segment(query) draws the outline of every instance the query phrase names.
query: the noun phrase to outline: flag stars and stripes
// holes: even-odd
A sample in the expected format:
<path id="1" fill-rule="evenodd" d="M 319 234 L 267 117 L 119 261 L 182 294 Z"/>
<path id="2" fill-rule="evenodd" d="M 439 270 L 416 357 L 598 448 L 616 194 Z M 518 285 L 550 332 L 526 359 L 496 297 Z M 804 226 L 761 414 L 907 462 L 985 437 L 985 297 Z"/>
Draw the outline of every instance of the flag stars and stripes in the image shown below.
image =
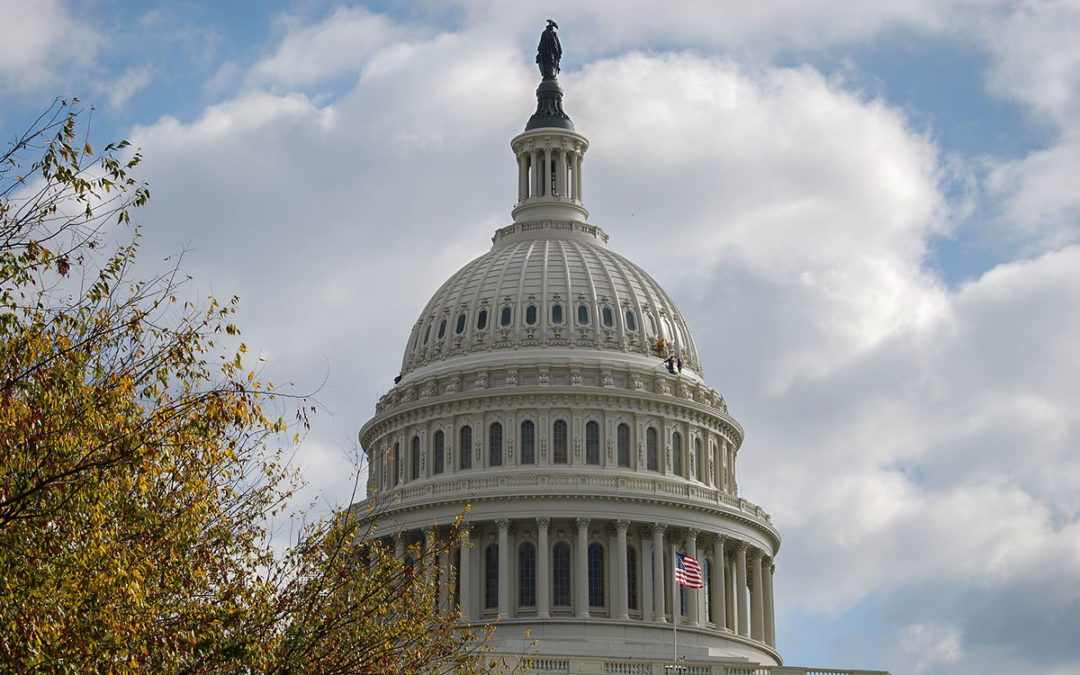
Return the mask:
<path id="1" fill-rule="evenodd" d="M 675 551 L 674 576 L 676 583 L 692 588 L 700 589 L 704 587 L 702 569 L 696 559 L 690 556 Z"/>

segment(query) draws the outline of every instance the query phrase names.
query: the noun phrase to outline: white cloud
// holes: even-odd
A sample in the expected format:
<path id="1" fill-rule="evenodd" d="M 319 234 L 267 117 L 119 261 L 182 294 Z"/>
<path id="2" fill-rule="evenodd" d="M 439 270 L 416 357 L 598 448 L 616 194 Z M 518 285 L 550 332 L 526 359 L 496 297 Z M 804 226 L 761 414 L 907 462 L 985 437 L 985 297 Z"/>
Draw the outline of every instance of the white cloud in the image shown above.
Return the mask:
<path id="1" fill-rule="evenodd" d="M 145 67 L 129 68 L 113 83 L 109 96 L 109 101 L 112 108 L 118 109 L 124 106 L 133 95 L 152 81 L 152 75 L 149 68 Z"/>
<path id="2" fill-rule="evenodd" d="M 369 57 L 379 49 L 421 35 L 420 31 L 399 25 L 382 15 L 373 13 L 361 7 L 339 7 L 321 22 L 310 26 L 298 25 L 295 20 L 287 17 L 283 22 L 289 27 L 275 53 L 261 60 L 251 69 L 250 80 L 257 84 L 280 84 L 288 87 L 312 84 L 346 73 L 359 73 Z"/>
<path id="3" fill-rule="evenodd" d="M 42 0 L 35 2 L 24 2 L 20 0 L 0 0 L 0 14 L 4 19 L 4 39 L 0 51 L 0 86 L 16 91 L 47 90 L 60 78 L 62 69 L 73 66 L 80 69 L 89 65 L 101 43 L 101 37 L 84 22 L 79 20 L 62 0 Z"/>

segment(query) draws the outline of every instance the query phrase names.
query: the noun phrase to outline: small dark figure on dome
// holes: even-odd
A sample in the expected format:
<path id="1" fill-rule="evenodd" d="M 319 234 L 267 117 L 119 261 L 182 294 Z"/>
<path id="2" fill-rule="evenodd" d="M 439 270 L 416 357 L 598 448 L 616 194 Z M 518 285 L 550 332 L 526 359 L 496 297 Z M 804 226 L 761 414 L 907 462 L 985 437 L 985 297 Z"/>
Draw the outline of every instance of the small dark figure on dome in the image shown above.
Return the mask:
<path id="1" fill-rule="evenodd" d="M 560 63 L 562 52 L 560 40 L 556 32 L 558 26 L 553 20 L 548 19 L 546 28 L 541 35 L 536 60 L 544 80 L 555 79 L 560 71 Z"/>
<path id="2" fill-rule="evenodd" d="M 681 357 L 676 359 L 676 364 L 678 372 L 681 373 L 683 369 L 683 363 Z"/>

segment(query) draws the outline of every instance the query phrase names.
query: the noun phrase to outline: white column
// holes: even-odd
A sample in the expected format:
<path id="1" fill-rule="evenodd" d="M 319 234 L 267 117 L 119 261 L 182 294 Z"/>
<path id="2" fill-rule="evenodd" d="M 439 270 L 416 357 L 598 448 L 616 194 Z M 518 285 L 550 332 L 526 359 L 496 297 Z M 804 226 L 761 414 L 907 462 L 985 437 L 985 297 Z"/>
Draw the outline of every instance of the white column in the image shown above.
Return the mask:
<path id="1" fill-rule="evenodd" d="M 498 598 L 499 614 L 502 619 L 507 619 L 511 617 L 510 589 L 510 550 L 509 533 L 510 521 L 506 519 L 500 519 L 495 522 L 498 529 Z"/>
<path id="2" fill-rule="evenodd" d="M 462 533 L 460 548 L 460 558 L 459 569 L 457 570 L 459 587 L 459 608 L 464 618 L 470 622 L 476 618 L 473 609 L 475 600 L 473 589 L 473 550 L 471 543 L 473 531 L 472 527 L 465 527 Z"/>
<path id="3" fill-rule="evenodd" d="M 407 535 L 407 531 L 401 531 L 398 535 L 395 545 L 395 556 L 403 565 L 406 557 L 406 549 L 405 538 Z"/>
<path id="4" fill-rule="evenodd" d="M 567 170 L 566 151 L 560 148 L 556 153 L 555 163 L 556 179 L 556 190 L 561 198 L 567 197 Z"/>
<path id="5" fill-rule="evenodd" d="M 724 551 L 724 539 L 722 535 L 716 535 L 713 542 L 713 560 L 710 570 L 713 577 L 710 581 L 711 605 L 715 627 L 719 630 L 726 629 L 725 569 L 726 565 Z"/>
<path id="6" fill-rule="evenodd" d="M 547 618 L 550 614 L 550 567 L 549 563 L 551 555 L 548 539 L 548 530 L 551 518 L 545 517 L 536 518 L 538 539 L 536 567 L 537 591 L 537 618 Z"/>
<path id="7" fill-rule="evenodd" d="M 736 583 L 735 590 L 736 598 L 738 634 L 744 636 L 749 636 L 749 627 L 747 607 L 747 575 L 746 554 L 747 546 L 745 542 L 740 541 L 736 545 Z"/>
<path id="8" fill-rule="evenodd" d="M 539 150 L 534 149 L 531 154 L 531 175 L 532 197 L 538 197 L 541 193 L 540 189 L 542 185 L 543 175 L 540 158 L 541 154 Z"/>
<path id="9" fill-rule="evenodd" d="M 687 623 L 692 627 L 700 627 L 700 614 L 699 610 L 700 602 L 700 589 L 687 588 Z M 696 542 L 699 531 L 692 528 L 687 531 L 686 539 L 687 555 L 697 560 L 697 547 Z"/>
<path id="10" fill-rule="evenodd" d="M 575 185 L 574 194 L 576 199 L 580 202 L 582 199 L 582 179 L 581 181 L 582 154 L 580 152 L 575 153 L 574 160 L 575 169 L 574 170 L 574 181 Z"/>
<path id="11" fill-rule="evenodd" d="M 528 163 L 527 156 L 525 152 L 518 153 L 518 161 L 519 175 L 518 186 L 519 194 L 518 198 L 519 202 L 527 198 L 528 194 Z"/>
<path id="12" fill-rule="evenodd" d="M 616 586 L 612 593 L 612 598 L 616 601 L 615 608 L 617 612 L 617 618 L 621 620 L 629 619 L 628 610 L 628 585 L 629 581 L 627 575 L 627 532 L 630 522 L 626 520 L 617 520 L 616 524 L 616 545 L 615 558 L 617 567 L 615 576 Z"/>
<path id="13" fill-rule="evenodd" d="M 544 163 L 542 175 L 543 177 L 543 184 L 541 194 L 545 196 L 551 196 L 552 171 L 551 160 L 551 148 L 545 148 L 543 152 L 544 156 Z"/>
<path id="14" fill-rule="evenodd" d="M 432 528 L 426 528 L 422 529 L 421 545 L 418 564 L 420 568 L 417 571 L 422 574 L 426 584 L 430 584 L 434 583 L 435 575 L 435 569 L 438 562 L 437 556 L 433 556 L 434 545 L 436 540 L 436 531 Z"/>
<path id="15" fill-rule="evenodd" d="M 665 604 L 664 599 L 665 595 L 664 552 L 664 537 L 665 525 L 655 524 L 652 529 L 653 543 L 653 594 L 654 620 L 659 623 L 666 623 L 665 614 Z"/>
<path id="16" fill-rule="evenodd" d="M 765 638 L 766 643 L 773 647 L 776 647 L 773 584 L 773 576 L 775 569 L 775 565 L 770 561 L 763 567 L 763 574 L 764 608 L 765 616 L 764 620 Z"/>
<path id="17" fill-rule="evenodd" d="M 588 529 L 590 520 L 586 518 L 579 518 L 575 520 L 577 532 L 575 576 L 577 614 L 578 618 L 589 618 L 588 587 Z"/>
<path id="18" fill-rule="evenodd" d="M 754 549 L 751 553 L 751 637 L 758 641 L 764 641 L 764 620 L 762 582 L 762 554 L 760 549 Z"/>

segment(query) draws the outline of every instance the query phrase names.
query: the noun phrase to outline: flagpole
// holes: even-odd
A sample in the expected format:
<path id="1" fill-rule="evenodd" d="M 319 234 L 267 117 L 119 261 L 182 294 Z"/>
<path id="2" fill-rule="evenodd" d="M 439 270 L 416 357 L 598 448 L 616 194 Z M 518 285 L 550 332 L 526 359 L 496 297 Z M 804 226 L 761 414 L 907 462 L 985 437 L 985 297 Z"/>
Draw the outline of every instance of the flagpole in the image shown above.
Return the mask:
<path id="1" fill-rule="evenodd" d="M 672 612 L 671 612 L 673 628 L 673 661 L 676 666 L 678 661 L 677 652 L 677 632 L 678 616 L 676 595 L 678 587 L 676 577 L 676 558 L 677 554 L 673 546 L 672 552 L 673 556 L 672 561 L 672 575 L 673 583 L 671 601 Z"/>

